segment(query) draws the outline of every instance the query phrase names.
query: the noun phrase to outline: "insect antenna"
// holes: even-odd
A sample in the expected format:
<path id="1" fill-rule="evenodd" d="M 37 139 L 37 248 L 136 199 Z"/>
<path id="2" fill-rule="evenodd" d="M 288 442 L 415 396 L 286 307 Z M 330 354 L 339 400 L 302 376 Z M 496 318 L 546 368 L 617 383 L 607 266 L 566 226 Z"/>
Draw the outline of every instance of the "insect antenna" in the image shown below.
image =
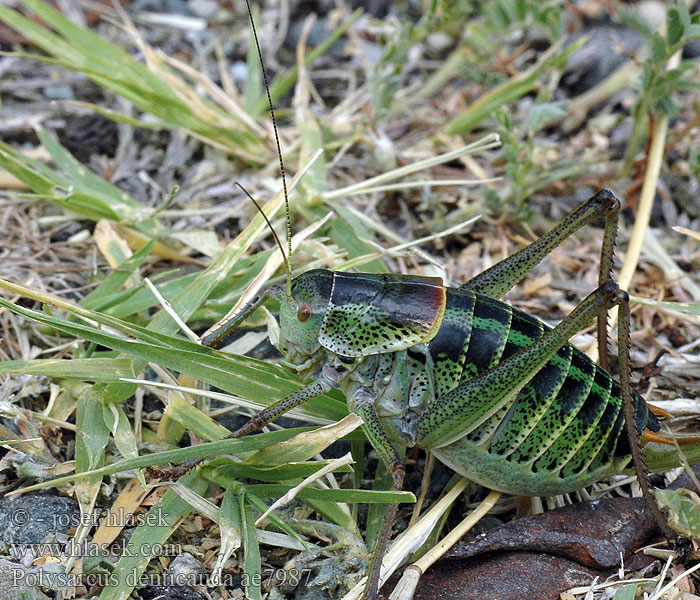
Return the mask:
<path id="1" fill-rule="evenodd" d="M 291 256 L 292 252 L 291 229 L 291 221 L 285 171 L 276 120 L 265 67 L 252 12 L 250 1 L 246 0 L 247 7 L 253 35 L 259 59 L 272 122 L 282 180 L 283 192 L 285 205 L 286 217 L 287 240 L 288 244 L 287 255 L 282 251 L 285 261 L 287 274 L 286 291 L 287 297 L 291 302 Z M 252 199 L 252 196 L 244 189 L 243 191 Z M 275 238 L 280 246 L 279 240 L 275 233 Z M 260 211 L 260 208 L 254 200 L 253 201 Z M 267 217 L 262 213 L 268 223 Z"/>
<path id="2" fill-rule="evenodd" d="M 251 194 L 237 181 L 234 183 L 244 192 L 254 205 L 264 219 L 270 230 L 282 255 L 285 265 L 289 266 L 289 261 L 287 255 L 281 242 L 269 219 L 259 204 Z"/>

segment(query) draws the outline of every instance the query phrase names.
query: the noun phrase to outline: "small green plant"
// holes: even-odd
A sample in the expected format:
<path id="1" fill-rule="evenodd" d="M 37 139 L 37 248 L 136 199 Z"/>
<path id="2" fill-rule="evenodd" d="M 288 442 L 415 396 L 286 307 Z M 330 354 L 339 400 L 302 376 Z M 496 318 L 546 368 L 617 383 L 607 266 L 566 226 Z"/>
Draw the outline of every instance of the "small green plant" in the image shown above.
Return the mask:
<path id="1" fill-rule="evenodd" d="M 700 539 L 700 497 L 697 492 L 686 489 L 680 489 L 676 490 L 656 490 L 655 494 L 662 509 L 666 509 L 670 526 L 683 536 L 692 540 L 696 540 Z"/>
<path id="2" fill-rule="evenodd" d="M 666 34 L 658 31 L 641 30 L 646 34 L 650 49 L 649 58 L 644 63 L 639 93 L 633 112 L 633 131 L 628 144 L 625 162 L 625 170 L 629 169 L 643 142 L 648 126 L 649 116 L 672 115 L 677 112 L 677 94 L 685 90 L 700 88 L 700 83 L 695 80 L 685 77 L 687 71 L 695 67 L 696 61 L 673 59 L 688 42 L 700 39 L 700 12 L 690 15 L 685 0 L 676 0 L 673 6 L 668 9 L 666 16 Z"/>

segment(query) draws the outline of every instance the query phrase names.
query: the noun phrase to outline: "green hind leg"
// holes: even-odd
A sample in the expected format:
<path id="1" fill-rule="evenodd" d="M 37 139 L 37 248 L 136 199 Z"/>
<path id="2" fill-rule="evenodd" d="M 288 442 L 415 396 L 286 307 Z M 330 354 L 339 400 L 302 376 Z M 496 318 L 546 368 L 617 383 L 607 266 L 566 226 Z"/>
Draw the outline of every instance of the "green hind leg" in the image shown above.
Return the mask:
<path id="1" fill-rule="evenodd" d="M 502 408 L 511 404 L 524 386 L 554 355 L 573 335 L 601 313 L 606 311 L 617 301 L 618 287 L 614 282 L 608 281 L 580 303 L 575 310 L 553 329 L 547 332 L 534 342 L 474 379 L 463 383 L 453 390 L 439 397 L 421 415 L 418 423 L 416 445 L 426 449 L 435 449 L 449 444 L 468 434 Z"/>
<path id="2" fill-rule="evenodd" d="M 460 288 L 498 299 L 525 277 L 536 265 L 565 239 L 584 226 L 601 217 L 606 216 L 606 223 L 602 249 L 599 279 L 599 287 L 609 280 L 612 266 L 613 249 L 616 232 L 620 202 L 610 190 L 602 189 L 582 204 L 571 214 L 547 233 L 521 250 L 499 262 L 462 285 Z"/>
<path id="3" fill-rule="evenodd" d="M 602 244 L 598 283 L 599 287 L 611 278 L 614 248 L 620 205 L 620 200 L 610 191 L 603 188 L 582 204 L 570 215 L 546 234 L 534 242 L 471 279 L 459 287 L 494 298 L 499 298 L 525 277 L 546 256 L 565 239 L 584 226 L 599 218 L 604 216 L 606 220 Z M 609 370 L 609 357 L 607 343 L 607 313 L 603 310 L 597 317 L 597 337 L 599 361 L 603 368 Z"/>

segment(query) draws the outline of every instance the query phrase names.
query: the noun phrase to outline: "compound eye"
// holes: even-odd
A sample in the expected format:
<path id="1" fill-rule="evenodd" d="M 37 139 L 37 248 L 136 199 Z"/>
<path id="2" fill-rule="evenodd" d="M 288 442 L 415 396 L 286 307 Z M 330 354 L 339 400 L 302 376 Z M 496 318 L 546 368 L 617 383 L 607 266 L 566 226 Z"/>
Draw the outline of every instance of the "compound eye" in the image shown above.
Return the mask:
<path id="1" fill-rule="evenodd" d="M 310 317 L 312 313 L 311 307 L 307 305 L 303 305 L 298 309 L 297 313 L 297 317 L 299 321 L 303 322 L 307 321 Z"/>

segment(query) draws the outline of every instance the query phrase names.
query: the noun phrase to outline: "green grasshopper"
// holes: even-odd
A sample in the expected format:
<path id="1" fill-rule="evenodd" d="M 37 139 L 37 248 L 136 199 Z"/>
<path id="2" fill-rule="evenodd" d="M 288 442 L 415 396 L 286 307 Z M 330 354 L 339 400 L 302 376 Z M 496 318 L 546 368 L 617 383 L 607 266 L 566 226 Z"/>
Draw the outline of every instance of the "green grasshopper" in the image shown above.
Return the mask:
<path id="1" fill-rule="evenodd" d="M 280 349 L 287 363 L 311 382 L 306 387 L 262 411 L 232 435 L 236 437 L 253 432 L 293 408 L 337 386 L 345 393 L 349 409 L 364 419 L 363 432 L 391 474 L 394 490 L 402 490 L 405 469 L 396 446 L 424 448 L 461 475 L 492 489 L 525 497 L 569 493 L 623 471 L 634 461 L 648 505 L 668 536 L 672 535 L 650 493 L 638 439 L 659 429 L 659 422 L 640 395 L 631 392 L 629 358 L 629 297 L 610 278 L 620 202 L 611 191 L 600 190 L 546 235 L 457 288 L 446 287 L 439 278 L 392 274 L 383 275 L 312 270 L 291 279 L 291 247 L 287 248 L 287 286 L 273 286 L 247 304 L 233 319 L 219 324 L 201 340 L 213 347 L 271 296 L 280 302 Z M 557 326 L 552 329 L 532 316 L 498 300 L 568 236 L 597 219 L 605 219 L 598 288 Z M 367 599 L 377 599 L 381 563 L 398 505 L 390 505 L 368 570 Z M 616 304 L 619 308 L 620 380 L 614 379 L 607 369 L 606 312 Z M 598 322 L 598 341 L 602 367 L 567 341 L 596 318 Z"/>
<path id="2" fill-rule="evenodd" d="M 631 393 L 627 355 L 628 295 L 608 279 L 552 330 L 533 316 L 497 300 L 568 235 L 598 217 L 606 216 L 606 231 L 614 231 L 620 202 L 611 192 L 603 189 L 546 235 L 458 288 L 445 287 L 439 278 L 352 273 L 312 270 L 293 278 L 289 290 L 275 285 L 256 298 L 235 317 L 203 338 L 203 343 L 213 346 L 271 296 L 280 302 L 280 348 L 288 363 L 312 381 L 308 386 L 264 410 L 233 434 L 234 438 L 255 431 L 295 407 L 338 386 L 347 397 L 349 410 L 363 418 L 363 431 L 392 475 L 394 489 L 401 490 L 405 469 L 395 445 L 425 448 L 455 471 L 487 487 L 515 495 L 553 495 L 571 492 L 625 470 L 644 430 L 658 431 L 659 423 L 641 396 Z M 569 337 L 614 305 L 620 306 L 621 382 L 568 342 Z M 376 599 L 380 563 L 397 508 L 391 505 L 370 570 L 367 598 Z M 624 432 L 625 423 L 633 423 L 633 443 Z M 611 254 L 611 244 L 605 244 L 603 255 Z"/>

